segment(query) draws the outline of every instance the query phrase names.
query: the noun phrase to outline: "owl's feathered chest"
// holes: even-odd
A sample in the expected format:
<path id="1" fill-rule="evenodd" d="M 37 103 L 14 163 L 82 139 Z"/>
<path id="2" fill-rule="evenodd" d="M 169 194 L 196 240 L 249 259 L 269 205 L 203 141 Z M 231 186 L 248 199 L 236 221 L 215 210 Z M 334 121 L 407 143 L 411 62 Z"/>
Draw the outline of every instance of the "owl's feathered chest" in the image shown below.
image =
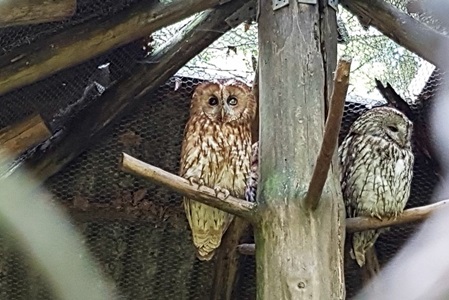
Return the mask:
<path id="1" fill-rule="evenodd" d="M 370 136 L 351 135 L 347 137 L 340 148 L 340 156 L 342 171 L 341 181 L 343 193 L 348 209 L 348 213 L 353 216 L 367 215 L 380 217 L 394 215 L 403 210 L 410 194 L 410 190 L 414 159 L 411 148 L 400 148 L 398 145 L 381 138 Z"/>
<path id="2" fill-rule="evenodd" d="M 212 187 L 217 185 L 228 190 L 233 194 L 237 196 L 242 196 L 249 171 L 251 144 L 251 132 L 249 126 L 232 126 L 232 124 L 216 124 L 212 122 L 189 122 L 186 127 L 186 134 L 183 142 L 181 164 L 181 176 L 186 178 L 193 177 L 202 179 L 206 185 Z"/>

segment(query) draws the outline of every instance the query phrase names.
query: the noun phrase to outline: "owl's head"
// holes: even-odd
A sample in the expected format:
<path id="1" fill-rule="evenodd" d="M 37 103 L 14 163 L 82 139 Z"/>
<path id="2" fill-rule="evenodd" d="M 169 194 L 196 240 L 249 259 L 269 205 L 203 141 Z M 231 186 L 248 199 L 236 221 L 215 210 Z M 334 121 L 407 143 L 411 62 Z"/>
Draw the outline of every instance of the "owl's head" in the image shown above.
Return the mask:
<path id="1" fill-rule="evenodd" d="M 219 81 L 202 83 L 196 87 L 192 97 L 191 108 L 191 115 L 204 115 L 212 121 L 219 123 L 228 123 L 233 122 L 250 123 L 255 117 L 257 104 L 249 86 L 240 81 L 234 80 L 229 80 L 225 81 Z"/>
<path id="2" fill-rule="evenodd" d="M 402 113 L 395 108 L 387 107 L 376 107 L 362 114 L 352 125 L 350 131 L 359 134 L 370 135 L 386 139 L 395 143 L 402 148 L 408 148 L 411 146 L 411 142 L 413 125 L 411 121 Z"/>

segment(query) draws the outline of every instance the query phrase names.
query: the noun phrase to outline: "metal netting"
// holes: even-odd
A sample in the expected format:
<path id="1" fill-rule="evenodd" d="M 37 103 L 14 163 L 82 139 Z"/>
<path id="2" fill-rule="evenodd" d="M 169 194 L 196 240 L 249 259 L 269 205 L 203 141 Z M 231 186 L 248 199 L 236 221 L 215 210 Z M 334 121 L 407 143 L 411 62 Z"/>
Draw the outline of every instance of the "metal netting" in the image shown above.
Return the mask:
<path id="1" fill-rule="evenodd" d="M 241 26 L 227 33 L 191 61 L 153 94 L 146 96 L 146 103 L 116 124 L 111 132 L 46 182 L 46 186 L 54 196 L 55 202 L 63 204 L 71 213 L 89 248 L 100 263 L 103 272 L 111 278 L 123 299 L 210 299 L 215 262 L 206 263 L 197 261 L 180 197 L 175 193 L 122 172 L 117 167 L 121 153 L 125 152 L 137 158 L 173 173 L 178 173 L 182 136 L 187 119 L 190 97 L 196 85 L 204 80 L 227 77 L 236 77 L 249 83 L 253 78 L 253 66 L 258 54 L 257 25 Z M 396 44 L 373 28 L 366 31 L 359 25 L 357 18 L 343 9 L 338 13 L 348 32 L 346 43 L 339 45 L 339 55 L 348 55 L 354 58 L 350 90 L 345 109 L 340 141 L 358 115 L 370 107 L 386 103 L 374 88 L 374 78 L 391 83 L 398 93 L 406 99 L 419 117 L 427 118 L 429 106 L 441 82 L 437 71 L 429 81 L 433 66 Z M 92 76 L 100 66 L 108 64 L 111 82 L 127 75 L 137 63 L 148 54 L 147 39 L 141 39 L 30 85 L 1 96 L 0 129 L 37 111 L 49 120 L 75 102 L 82 96 Z M 17 26 L 0 30 L 1 55 L 75 25 L 97 18 L 113 15 L 138 0 L 109 1 L 81 0 L 78 4 L 76 15 L 68 21 L 26 26 Z M 0 299 L 53 299 L 41 275 L 33 271 L 26 259 L 17 249 L 8 246 L 4 238 L 0 238 Z M 438 179 L 433 169 L 417 156 L 415 165 L 411 196 L 407 208 L 428 204 Z M 376 247 L 381 265 L 385 264 L 408 238 L 416 226 L 408 225 L 393 228 L 379 238 Z M 255 299 L 255 259 L 251 256 L 242 256 L 239 279 L 235 287 L 235 299 Z M 194 17 L 154 33 L 152 47 L 158 47 Z M 346 281 L 349 298 L 361 287 L 359 269 L 349 266 L 346 270 Z M 390 1 L 403 10 L 405 1 Z"/>

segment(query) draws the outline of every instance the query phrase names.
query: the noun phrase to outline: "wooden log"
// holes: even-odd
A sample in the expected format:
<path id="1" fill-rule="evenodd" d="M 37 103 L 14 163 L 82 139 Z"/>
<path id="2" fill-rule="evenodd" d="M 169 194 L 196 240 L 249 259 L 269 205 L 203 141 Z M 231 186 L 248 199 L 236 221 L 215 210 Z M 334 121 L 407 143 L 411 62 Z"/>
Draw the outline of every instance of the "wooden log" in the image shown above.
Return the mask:
<path id="1" fill-rule="evenodd" d="M 76 0 L 55 0 L 51 1 L 45 0 L 2 0 L 0 3 L 0 27 L 4 27 L 20 25 L 35 24 L 47 22 L 60 21 L 73 16 L 76 10 Z"/>
<path id="2" fill-rule="evenodd" d="M 17 123 L 0 130 L 0 154 L 4 151 L 11 157 L 16 157 L 27 150 L 49 138 L 52 133 L 40 115 L 34 115 Z"/>
<path id="3" fill-rule="evenodd" d="M 47 39 L 33 43 L 28 46 L 21 47 L 5 55 L 0 58 L 0 95 L 23 86 L 40 80 L 69 67 L 73 66 L 97 56 L 107 51 L 148 35 L 161 28 L 177 22 L 196 13 L 220 4 L 224 0 L 188 0 L 176 1 L 169 4 L 163 4 L 158 1 L 150 0 L 139 2 L 133 6 L 117 15 L 100 20 L 96 20 L 73 27 L 64 32 L 54 35 Z"/>
<path id="4" fill-rule="evenodd" d="M 318 205 L 315 210 L 305 209 L 301 204 L 306 194 L 316 158 L 322 143 L 325 119 L 325 107 L 332 89 L 332 74 L 336 66 L 336 26 L 335 11 L 327 5 L 327 1 L 319 0 L 317 5 L 302 4 L 291 0 L 289 5 L 273 11 L 271 0 L 263 0 L 260 5 L 259 34 L 260 78 L 260 119 L 264 121 L 260 131 L 259 152 L 260 170 L 257 217 L 258 221 L 255 226 L 257 277 L 257 299 L 345 299 L 343 262 L 344 230 L 345 215 L 337 165 L 337 156 L 334 152 L 331 168 Z"/>
<path id="5" fill-rule="evenodd" d="M 98 141 L 100 137 L 111 130 L 113 125 L 123 117 L 139 107 L 142 102 L 149 101 L 144 96 L 156 90 L 190 60 L 231 28 L 226 19 L 244 4 L 245 0 L 233 0 L 203 14 L 170 39 L 162 48 L 158 49 L 148 57 L 147 63 L 143 63 L 134 68 L 131 76 L 113 85 L 74 117 L 66 126 L 66 130 L 60 134 L 61 138 L 55 138 L 55 142 L 45 148 L 39 149 L 28 159 L 21 164 L 38 179 L 42 182 L 56 173 L 94 143 Z M 242 20 L 250 15 L 250 10 L 247 15 L 242 15 Z"/>

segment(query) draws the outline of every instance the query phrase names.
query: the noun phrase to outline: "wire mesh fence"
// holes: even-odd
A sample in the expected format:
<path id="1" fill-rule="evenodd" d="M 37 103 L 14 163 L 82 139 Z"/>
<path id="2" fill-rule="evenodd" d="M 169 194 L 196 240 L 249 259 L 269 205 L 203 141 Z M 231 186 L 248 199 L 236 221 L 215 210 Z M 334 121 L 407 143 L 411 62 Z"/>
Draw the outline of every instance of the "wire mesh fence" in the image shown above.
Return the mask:
<path id="1" fill-rule="evenodd" d="M 195 86 L 203 81 L 218 78 L 238 78 L 250 84 L 254 76 L 254 63 L 258 56 L 257 24 L 243 24 L 224 35 L 187 64 L 173 77 L 154 93 L 147 96 L 144 105 L 118 122 L 112 131 L 46 182 L 46 186 L 53 195 L 55 202 L 64 205 L 71 214 L 88 247 L 100 264 L 102 270 L 114 283 L 122 299 L 210 299 L 215 262 L 200 262 L 196 258 L 180 195 L 122 172 L 117 168 L 121 152 L 125 152 L 139 159 L 173 173 L 178 172 L 183 130 L 187 120 L 190 98 Z M 401 47 L 373 28 L 363 29 L 356 18 L 342 8 L 338 13 L 347 31 L 347 38 L 338 48 L 338 54 L 353 57 L 349 95 L 346 103 L 340 141 L 358 115 L 367 109 L 386 103 L 375 88 L 374 78 L 391 83 L 398 93 L 406 99 L 419 117 L 426 118 L 428 106 L 440 83 L 436 71 L 428 81 L 435 67 Z M 160 30 L 148 37 L 138 40 L 40 81 L 0 96 L 0 129 L 37 111 L 50 120 L 81 97 L 98 67 L 107 65 L 110 83 L 124 77 L 153 50 L 163 45 L 173 34 L 191 21 L 194 17 Z M 102 17 L 110 17 L 136 2 L 132 0 L 111 1 L 82 0 L 78 2 L 77 14 L 67 21 L 36 25 L 11 27 L 0 30 L 0 56 L 79 24 Z M 7 244 L 5 238 L 0 237 L 0 299 L 52 299 L 51 292 L 40 275 L 32 270 L 21 252 Z M 427 162 L 417 157 L 408 208 L 427 204 L 438 180 L 437 174 Z M 393 228 L 379 238 L 376 246 L 381 264 L 386 263 L 397 251 L 415 229 L 415 224 Z M 238 281 L 235 286 L 235 299 L 255 299 L 255 258 L 242 255 Z M 353 266 L 347 266 L 346 277 L 348 296 L 352 296 L 361 286 L 359 270 Z M 423 14 L 417 17 L 438 30 L 444 30 Z M 390 1 L 404 11 L 406 1 Z"/>

